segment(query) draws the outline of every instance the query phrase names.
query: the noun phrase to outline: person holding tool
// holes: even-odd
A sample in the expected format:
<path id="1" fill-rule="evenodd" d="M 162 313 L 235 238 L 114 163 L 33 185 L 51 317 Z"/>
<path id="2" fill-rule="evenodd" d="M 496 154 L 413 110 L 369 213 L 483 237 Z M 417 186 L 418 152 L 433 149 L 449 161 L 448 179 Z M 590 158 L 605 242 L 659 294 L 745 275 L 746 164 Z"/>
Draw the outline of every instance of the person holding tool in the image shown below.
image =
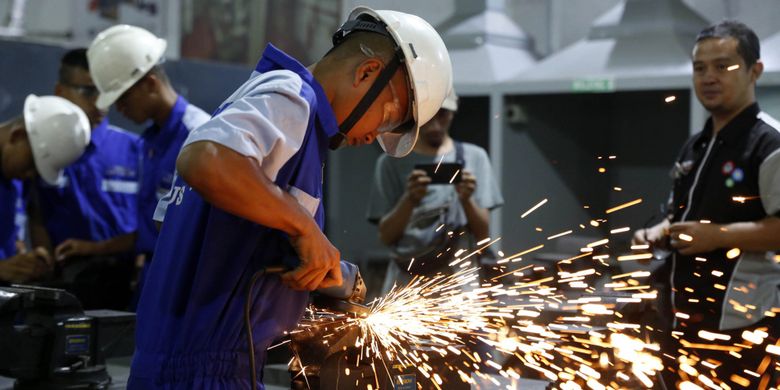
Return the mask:
<path id="1" fill-rule="evenodd" d="M 124 243 L 127 235 L 135 232 L 137 228 L 140 147 L 139 136 L 108 124 L 107 111 L 95 107 L 98 91 L 90 75 L 85 47 L 67 51 L 61 59 L 54 95 L 64 98 L 80 107 L 86 114 L 91 126 L 91 140 L 84 154 L 75 162 L 64 170 L 63 179 L 53 185 L 36 179 L 29 198 L 30 234 L 33 245 L 51 249 L 57 261 L 67 260 L 58 271 L 51 286 L 64 288 L 75 293 L 85 309 L 126 309 L 131 297 L 131 279 L 133 271 L 132 248 Z"/>
<path id="2" fill-rule="evenodd" d="M 41 96 L 29 95 L 25 100 L 22 116 L 0 124 L 0 167 L 2 174 L 0 181 L 0 213 L 3 217 L 0 221 L 0 282 L 23 283 L 31 281 L 43 275 L 52 268 L 53 264 L 49 251 L 42 247 L 37 247 L 28 252 L 16 246 L 17 236 L 14 218 L 18 195 L 15 180 L 32 178 L 37 175 L 50 184 L 56 183 L 63 176 L 63 169 L 78 159 L 83 153 L 90 140 L 90 125 L 86 115 L 79 107 L 65 99 L 55 96 Z"/>
<path id="3" fill-rule="evenodd" d="M 129 389 L 262 388 L 262 368 L 266 350 L 274 339 L 294 328 L 303 313 L 310 290 L 342 285 L 340 253 L 323 234 L 324 210 L 322 205 L 324 166 L 327 149 L 368 144 L 378 139 L 386 154 L 403 157 L 415 146 L 419 126 L 435 116 L 450 86 L 452 70 L 447 50 L 438 34 L 427 22 L 411 14 L 357 7 L 334 36 L 334 46 L 322 59 L 308 68 L 269 44 L 249 79 L 221 104 L 212 118 L 189 135 L 177 160 L 177 176 L 169 196 L 159 202 L 168 206 L 139 306 L 136 346 L 128 385 Z M 286 264 L 286 271 L 279 276 L 266 274 L 264 269 Z M 245 302 L 252 303 L 246 312 L 251 326 L 247 333 L 242 324 Z M 259 357 L 256 367 L 250 361 L 250 350 Z"/>
<path id="4" fill-rule="evenodd" d="M 121 252 L 112 248 L 116 244 L 111 238 L 136 231 L 139 146 L 138 136 L 109 124 L 105 112 L 94 105 L 99 93 L 89 74 L 86 49 L 80 48 L 67 51 L 61 59 L 57 82 L 55 86 L 55 95 L 66 99 L 80 107 L 87 115 L 92 127 L 90 145 L 79 160 L 65 169 L 63 181 L 52 186 L 42 180 L 35 183 L 40 209 L 42 226 L 32 226 L 32 241 L 43 243 L 55 249 L 55 256 L 65 260 L 75 253 L 87 256 Z"/>
<path id="5" fill-rule="evenodd" d="M 117 251 L 133 249 L 147 261 L 151 260 L 159 230 L 152 219 L 159 200 L 170 191 L 173 180 L 176 160 L 182 144 L 190 132 L 208 120 L 208 114 L 190 103 L 175 91 L 162 65 L 167 42 L 142 28 L 129 25 L 115 25 L 99 33 L 90 45 L 87 51 L 90 72 L 99 93 L 96 104 L 99 109 L 107 110 L 113 103 L 121 114 L 138 124 L 153 122 L 141 135 L 141 169 L 138 193 L 138 208 L 137 227 L 135 231 L 116 238 L 122 244 L 114 246 Z"/>

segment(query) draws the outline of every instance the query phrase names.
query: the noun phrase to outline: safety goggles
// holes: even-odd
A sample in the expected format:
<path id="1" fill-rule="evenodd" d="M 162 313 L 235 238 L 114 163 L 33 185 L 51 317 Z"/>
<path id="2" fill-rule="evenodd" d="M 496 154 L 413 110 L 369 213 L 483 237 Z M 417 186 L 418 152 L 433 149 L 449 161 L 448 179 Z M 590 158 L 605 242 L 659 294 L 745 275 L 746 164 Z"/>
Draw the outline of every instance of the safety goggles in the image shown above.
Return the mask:
<path id="1" fill-rule="evenodd" d="M 408 121 L 412 117 L 411 97 L 409 101 L 405 115 L 403 112 L 403 108 L 401 104 L 391 78 L 387 83 L 391 93 L 393 101 L 383 103 L 383 117 L 382 121 L 377 129 L 378 133 L 383 133 L 392 132 Z M 363 44 L 361 44 L 360 49 L 363 54 L 370 58 L 377 57 L 371 49 Z"/>
<path id="2" fill-rule="evenodd" d="M 383 105 L 383 119 L 378 129 L 378 133 L 392 132 L 400 127 L 405 123 L 409 121 L 412 115 L 412 109 L 410 104 L 407 105 L 406 113 L 404 116 L 402 107 L 394 86 L 391 81 L 388 84 L 393 100 L 392 102 L 385 102 Z"/>

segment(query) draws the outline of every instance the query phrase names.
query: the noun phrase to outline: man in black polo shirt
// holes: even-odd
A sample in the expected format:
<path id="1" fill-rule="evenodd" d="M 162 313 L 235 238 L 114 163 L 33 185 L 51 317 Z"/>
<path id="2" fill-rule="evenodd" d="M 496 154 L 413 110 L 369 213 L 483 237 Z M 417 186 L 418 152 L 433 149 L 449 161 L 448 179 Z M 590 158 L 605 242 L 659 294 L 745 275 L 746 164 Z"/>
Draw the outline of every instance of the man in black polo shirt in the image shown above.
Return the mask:
<path id="1" fill-rule="evenodd" d="M 679 380 L 705 383 L 710 379 L 715 383 L 725 382 L 732 388 L 756 388 L 772 379 L 776 368 L 766 351 L 767 345 L 776 343 L 779 329 L 772 308 L 780 308 L 780 259 L 772 252 L 780 249 L 780 129 L 776 121 L 760 110 L 755 97 L 755 85 L 763 70 L 758 38 L 749 27 L 734 21 L 723 21 L 702 31 L 693 50 L 693 82 L 696 96 L 711 115 L 702 131 L 689 139 L 683 147 L 672 171 L 674 181 L 667 218 L 658 225 L 635 232 L 634 242 L 672 250 L 671 265 L 673 343 L 663 351 L 672 356 L 687 355 L 683 362 L 694 367 L 700 377 L 682 371 Z"/>

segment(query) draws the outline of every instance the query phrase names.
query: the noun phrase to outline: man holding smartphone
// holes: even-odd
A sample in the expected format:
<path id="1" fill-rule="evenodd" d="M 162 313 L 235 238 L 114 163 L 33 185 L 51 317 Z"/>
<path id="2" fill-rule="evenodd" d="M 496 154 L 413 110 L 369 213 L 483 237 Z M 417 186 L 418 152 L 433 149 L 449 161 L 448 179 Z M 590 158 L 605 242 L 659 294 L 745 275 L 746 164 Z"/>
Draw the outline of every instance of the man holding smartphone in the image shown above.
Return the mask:
<path id="1" fill-rule="evenodd" d="M 479 146 L 454 140 L 448 133 L 457 107 L 457 97 L 453 90 L 443 104 L 437 115 L 421 128 L 419 139 L 412 153 L 401 159 L 382 156 L 377 161 L 372 189 L 369 198 L 367 218 L 372 223 L 378 224 L 380 240 L 394 251 L 397 261 L 390 262 L 383 291 L 387 291 L 395 281 L 402 282 L 408 278 L 410 272 L 414 273 L 423 258 L 433 258 L 422 273 L 450 272 L 448 264 L 459 249 L 475 249 L 477 242 L 489 236 L 489 211 L 503 204 L 503 199 L 493 174 L 489 158 L 485 150 Z M 441 241 L 442 234 L 447 234 L 449 229 L 455 238 L 436 246 L 431 240 Z"/>

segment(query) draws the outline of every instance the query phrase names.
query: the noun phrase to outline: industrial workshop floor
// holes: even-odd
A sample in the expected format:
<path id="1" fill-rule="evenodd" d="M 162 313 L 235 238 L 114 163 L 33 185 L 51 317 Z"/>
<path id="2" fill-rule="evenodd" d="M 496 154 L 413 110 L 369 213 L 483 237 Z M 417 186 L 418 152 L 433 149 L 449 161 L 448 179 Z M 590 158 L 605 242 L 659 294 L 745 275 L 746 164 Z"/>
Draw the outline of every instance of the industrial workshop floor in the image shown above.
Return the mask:
<path id="1" fill-rule="evenodd" d="M 499 382 L 500 386 L 497 387 L 494 382 L 489 382 L 486 380 L 475 379 L 478 385 L 470 387 L 474 390 L 483 390 L 499 388 L 507 389 L 505 388 L 528 390 L 545 390 L 549 384 L 549 382 L 539 380 L 523 379 L 513 381 L 495 374 L 493 378 Z M 265 386 L 267 390 L 271 390 L 290 389 L 289 375 L 286 364 L 271 364 L 266 366 L 265 371 Z"/>
<path id="2" fill-rule="evenodd" d="M 112 383 L 108 389 L 112 390 L 126 389 L 131 358 L 127 358 L 108 359 L 107 369 L 112 378 Z M 289 389 L 289 374 L 281 377 L 275 377 L 276 380 L 281 380 L 282 384 L 287 379 L 287 385 L 271 384 L 266 384 L 265 390 L 284 390 Z M 0 390 L 12 390 L 15 380 L 11 378 L 0 376 Z M 277 376 L 276 372 L 278 368 L 266 368 L 266 375 Z M 285 372 L 286 374 L 286 365 Z"/>
<path id="3" fill-rule="evenodd" d="M 284 390 L 290 388 L 289 375 L 286 364 L 274 364 L 266 366 L 265 372 L 265 390 Z M 108 365 L 108 369 L 113 381 L 110 387 L 111 390 L 125 389 L 129 372 L 130 358 L 124 358 L 120 359 L 111 359 Z M 501 388 L 508 388 L 506 387 L 527 390 L 545 390 L 548 382 L 536 380 L 522 379 L 518 381 L 511 382 L 500 376 L 494 376 L 501 384 Z M 12 390 L 14 382 L 13 378 L 0 377 L 0 390 Z M 472 386 L 472 389 L 484 389 L 495 388 L 493 383 L 482 383 L 478 380 L 479 386 Z"/>

